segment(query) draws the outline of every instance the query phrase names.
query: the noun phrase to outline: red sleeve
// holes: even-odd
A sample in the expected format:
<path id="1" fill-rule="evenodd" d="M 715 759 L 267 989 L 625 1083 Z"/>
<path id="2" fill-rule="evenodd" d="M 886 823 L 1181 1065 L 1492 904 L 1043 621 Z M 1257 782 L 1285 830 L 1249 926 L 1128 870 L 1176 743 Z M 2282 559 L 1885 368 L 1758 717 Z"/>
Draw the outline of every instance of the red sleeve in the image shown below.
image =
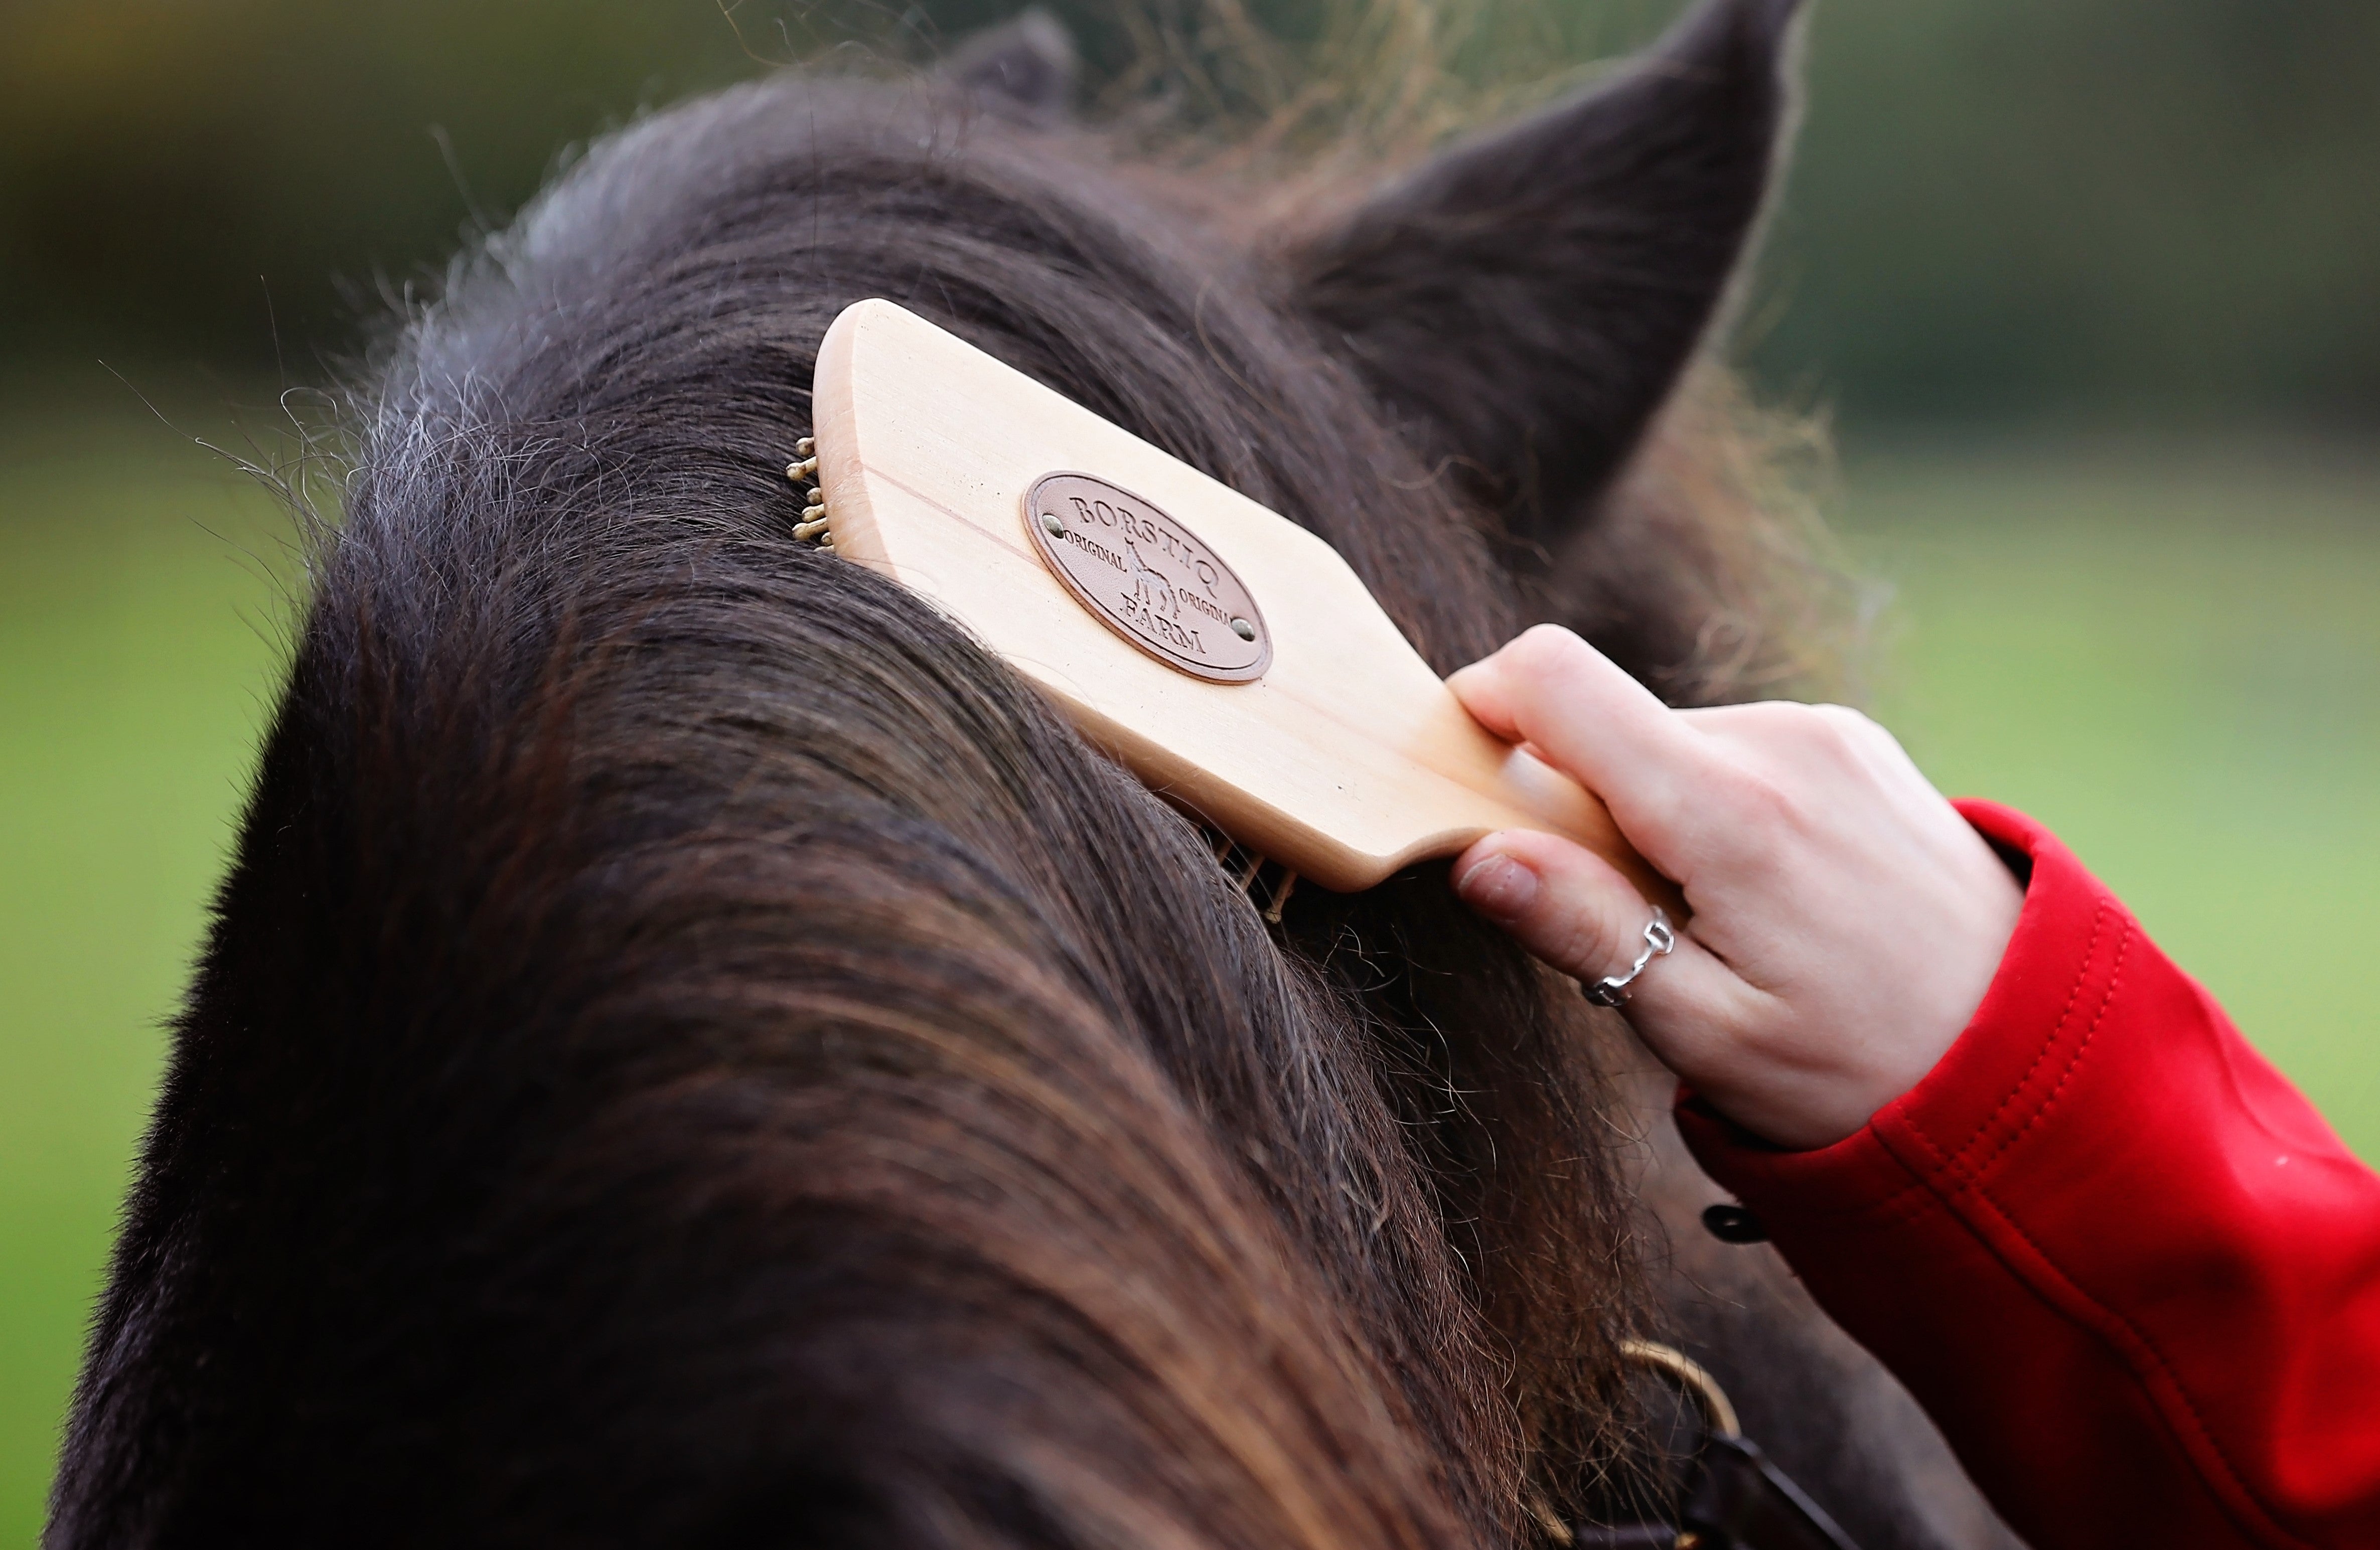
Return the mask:
<path id="1" fill-rule="evenodd" d="M 2297 1091 L 2243 1040 L 2214 1000 L 2150 943 L 2125 908 L 2046 830 L 2010 809 L 1971 801 L 1960 808 L 1985 836 L 2033 859 L 2026 903 L 2004 962 L 1971 1024 L 1929 1076 L 1854 1136 L 1815 1153 L 1774 1151 L 1690 1100 L 1678 1118 L 1703 1166 L 1764 1220 L 1776 1244 L 1834 1318 L 1890 1367 L 1937 1420 L 1980 1486 L 2036 1550 L 2090 1545 L 2380 1547 L 2380 1184 Z"/>

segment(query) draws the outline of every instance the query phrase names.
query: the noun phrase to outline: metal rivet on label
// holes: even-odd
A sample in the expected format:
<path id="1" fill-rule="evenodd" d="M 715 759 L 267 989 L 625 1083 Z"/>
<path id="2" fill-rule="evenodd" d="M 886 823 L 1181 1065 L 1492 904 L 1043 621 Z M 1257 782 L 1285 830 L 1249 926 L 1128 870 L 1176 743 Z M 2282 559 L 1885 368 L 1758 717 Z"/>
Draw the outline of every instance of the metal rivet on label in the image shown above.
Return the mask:
<path id="1" fill-rule="evenodd" d="M 1043 527 L 1052 538 L 1063 538 L 1067 532 L 1062 520 L 1055 513 L 1044 512 L 1039 518 Z"/>
<path id="2" fill-rule="evenodd" d="M 1256 632 L 1255 627 L 1251 622 L 1245 618 L 1234 616 L 1230 622 L 1232 628 L 1241 639 L 1253 641 Z"/>

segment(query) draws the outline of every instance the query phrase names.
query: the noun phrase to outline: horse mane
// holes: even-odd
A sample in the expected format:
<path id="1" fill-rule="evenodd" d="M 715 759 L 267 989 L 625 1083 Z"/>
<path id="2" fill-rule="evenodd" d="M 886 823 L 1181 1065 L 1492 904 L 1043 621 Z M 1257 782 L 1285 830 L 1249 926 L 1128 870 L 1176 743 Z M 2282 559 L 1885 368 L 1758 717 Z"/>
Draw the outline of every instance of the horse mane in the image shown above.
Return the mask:
<path id="1" fill-rule="evenodd" d="M 1570 617 L 1674 698 L 1718 698 L 1807 665 L 1776 578 L 1793 533 L 1755 512 L 1761 468 L 1718 376 L 1675 400 L 1574 544 L 1506 519 L 1297 301 L 1277 255 L 1201 220 L 1198 202 L 1102 139 L 932 80 L 871 85 L 793 74 L 650 117 L 596 147 L 403 326 L 365 384 L 343 520 L 319 536 L 298 644 L 176 1041 L 73 1415 L 48 1538 L 53 1546 L 333 1537 L 350 1543 L 1439 1545 L 1517 1544 L 1620 1506 L 1650 1477 L 1616 1342 L 1650 1321 L 1597 1048 L 1611 1028 L 1452 899 L 1439 866 L 1354 897 L 1302 891 L 1269 929 L 1190 822 L 1097 755 L 995 660 L 905 591 L 790 538 L 801 497 L 784 479 L 820 333 L 848 302 L 887 296 L 1329 539 L 1440 672 L 1484 654 L 1534 618 Z"/>

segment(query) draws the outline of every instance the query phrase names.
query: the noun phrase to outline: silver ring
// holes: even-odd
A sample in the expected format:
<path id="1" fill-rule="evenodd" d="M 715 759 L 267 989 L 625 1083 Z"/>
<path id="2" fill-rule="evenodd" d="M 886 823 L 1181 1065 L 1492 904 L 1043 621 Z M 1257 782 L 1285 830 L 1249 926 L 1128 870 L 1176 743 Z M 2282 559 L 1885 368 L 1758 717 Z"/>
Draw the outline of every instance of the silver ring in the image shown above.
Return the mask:
<path id="1" fill-rule="evenodd" d="M 1629 1000 L 1627 987 L 1640 975 L 1654 958 L 1670 954 L 1676 945 L 1676 934 L 1664 910 L 1655 905 L 1651 919 L 1643 930 L 1644 947 L 1626 972 L 1581 984 L 1586 1000 L 1600 1007 L 1619 1007 Z"/>

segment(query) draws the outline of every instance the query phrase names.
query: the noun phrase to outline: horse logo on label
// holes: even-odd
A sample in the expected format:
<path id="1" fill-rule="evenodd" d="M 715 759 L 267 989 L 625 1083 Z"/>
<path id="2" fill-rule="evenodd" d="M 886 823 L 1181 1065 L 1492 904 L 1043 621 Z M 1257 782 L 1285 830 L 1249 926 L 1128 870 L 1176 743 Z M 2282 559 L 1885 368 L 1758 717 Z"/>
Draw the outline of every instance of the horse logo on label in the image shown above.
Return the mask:
<path id="1" fill-rule="evenodd" d="M 1163 574 L 1148 565 L 1140 555 L 1135 541 L 1128 536 L 1124 540 L 1126 553 L 1131 563 L 1135 602 L 1144 610 L 1179 620 L 1181 612 L 1180 603 L 1172 587 Z"/>
<path id="2" fill-rule="evenodd" d="M 1024 514 L 1026 531 L 1045 563 L 1071 594 L 1112 631 L 1152 657 L 1185 673 L 1217 683 L 1246 683 L 1260 677 L 1271 662 L 1271 640 L 1255 599 L 1227 563 L 1186 527 L 1153 503 L 1092 474 L 1060 472 L 1042 476 L 1026 492 Z"/>

